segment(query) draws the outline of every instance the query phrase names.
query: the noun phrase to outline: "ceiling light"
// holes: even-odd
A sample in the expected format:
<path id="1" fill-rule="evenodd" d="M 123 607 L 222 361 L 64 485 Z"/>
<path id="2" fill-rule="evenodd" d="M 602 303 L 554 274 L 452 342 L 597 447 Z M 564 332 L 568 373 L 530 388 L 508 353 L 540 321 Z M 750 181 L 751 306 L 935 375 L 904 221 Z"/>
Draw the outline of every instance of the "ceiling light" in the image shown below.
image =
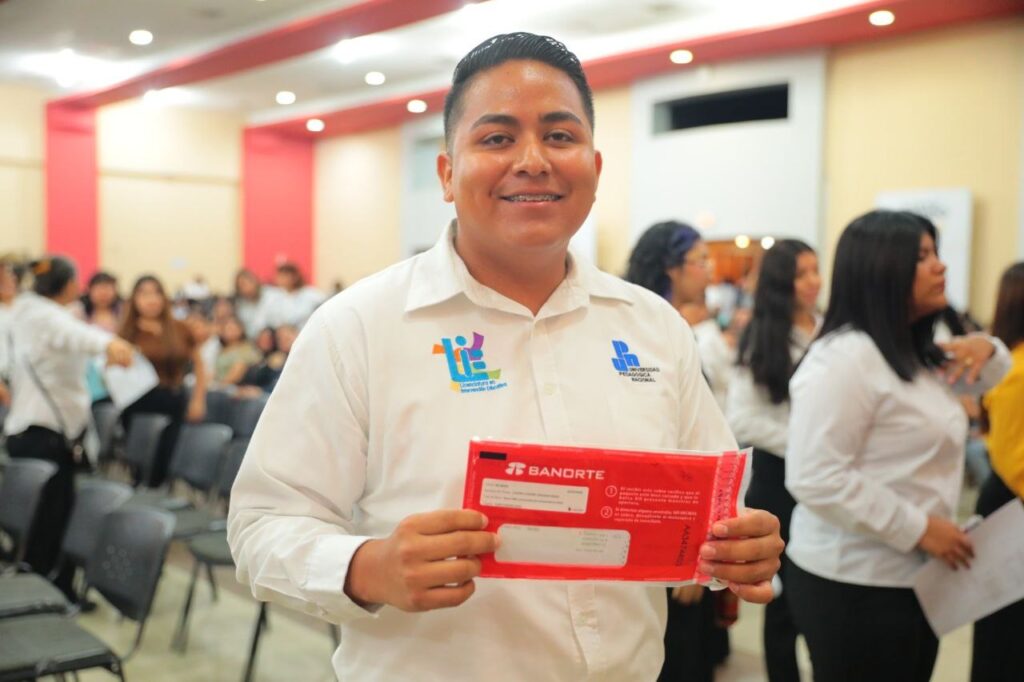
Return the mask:
<path id="1" fill-rule="evenodd" d="M 296 96 L 294 92 L 284 90 L 277 93 L 275 98 L 277 103 L 281 105 L 288 105 L 293 104 L 296 100 Z"/>
<path id="2" fill-rule="evenodd" d="M 308 131 L 316 133 L 321 132 L 325 129 L 325 123 L 320 119 L 315 118 L 307 120 L 306 124 L 306 128 Z"/>
<path id="3" fill-rule="evenodd" d="M 775 242 L 774 238 L 770 236 L 766 236 L 761 239 L 760 243 L 762 248 L 766 250 L 770 249 L 774 246 Z"/>
<path id="4" fill-rule="evenodd" d="M 888 26 L 894 23 L 895 17 L 892 11 L 885 10 L 881 10 L 870 13 L 869 17 L 869 21 L 872 25 L 880 27 Z"/>
<path id="5" fill-rule="evenodd" d="M 370 71 L 365 76 L 365 82 L 370 85 L 375 86 L 384 84 L 386 80 L 385 74 L 377 71 Z"/>
<path id="6" fill-rule="evenodd" d="M 690 50 L 678 49 L 670 53 L 670 61 L 676 64 L 688 64 L 692 62 L 694 58 L 693 54 Z"/>
<path id="7" fill-rule="evenodd" d="M 745 249 L 749 247 L 751 242 L 750 237 L 744 235 L 740 235 L 735 238 L 734 242 L 737 247 L 741 249 Z"/>
<path id="8" fill-rule="evenodd" d="M 131 64 L 99 59 L 78 54 L 70 48 L 65 48 L 56 52 L 27 54 L 17 60 L 17 68 L 26 72 L 55 80 L 61 88 L 99 88 L 129 77 L 133 74 Z"/>
<path id="9" fill-rule="evenodd" d="M 139 46 L 145 46 L 151 44 L 153 41 L 153 35 L 150 31 L 141 29 L 131 31 L 129 37 L 129 41 L 133 44 Z"/>
<path id="10" fill-rule="evenodd" d="M 407 110 L 411 113 L 419 114 L 420 113 L 424 113 L 428 107 L 426 102 L 420 99 L 411 99 L 407 104 Z"/>

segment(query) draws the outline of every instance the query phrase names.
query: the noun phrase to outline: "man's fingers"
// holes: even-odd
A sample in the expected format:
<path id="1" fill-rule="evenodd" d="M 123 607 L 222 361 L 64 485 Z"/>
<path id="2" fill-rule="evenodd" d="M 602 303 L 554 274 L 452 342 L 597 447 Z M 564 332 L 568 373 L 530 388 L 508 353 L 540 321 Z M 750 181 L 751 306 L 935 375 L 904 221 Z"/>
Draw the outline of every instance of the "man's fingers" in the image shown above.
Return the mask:
<path id="1" fill-rule="evenodd" d="M 754 584 L 771 580 L 782 564 L 777 557 L 754 562 L 737 564 L 701 561 L 699 565 L 700 572 L 726 582 L 732 582 L 746 584 Z"/>
<path id="2" fill-rule="evenodd" d="M 718 538 L 755 537 L 777 534 L 779 530 L 779 521 L 775 516 L 765 511 L 756 509 L 748 509 L 738 517 L 717 521 L 712 528 L 713 535 Z"/>
<path id="3" fill-rule="evenodd" d="M 494 552 L 497 548 L 499 543 L 497 534 L 483 531 L 458 531 L 442 535 L 431 536 L 423 539 L 428 543 L 424 546 L 422 558 L 428 561 L 434 561 L 446 559 L 453 557 L 467 557 Z"/>
<path id="4" fill-rule="evenodd" d="M 755 584 L 747 584 L 729 583 L 729 589 L 741 599 L 748 602 L 755 603 L 766 604 L 772 601 L 774 597 L 772 586 L 770 581 L 765 581 Z"/>
<path id="5" fill-rule="evenodd" d="M 413 611 L 426 611 L 443 608 L 449 608 L 457 606 L 465 602 L 475 591 L 475 584 L 472 580 L 461 585 L 440 587 L 421 591 L 411 597 L 408 610 Z"/>
<path id="6" fill-rule="evenodd" d="M 488 522 L 486 516 L 479 512 L 472 510 L 463 510 L 449 509 L 412 515 L 403 520 L 399 525 L 424 535 L 435 535 L 464 530 L 479 530 L 485 527 Z"/>
<path id="7" fill-rule="evenodd" d="M 425 590 L 439 587 L 461 585 L 473 579 L 479 575 L 481 568 L 479 560 L 472 558 L 466 558 L 431 562 L 418 568 L 411 580 L 416 588 Z"/>
<path id="8" fill-rule="evenodd" d="M 781 539 L 773 534 L 765 536 L 705 543 L 700 549 L 700 558 L 718 562 L 748 562 L 779 557 L 785 546 Z"/>

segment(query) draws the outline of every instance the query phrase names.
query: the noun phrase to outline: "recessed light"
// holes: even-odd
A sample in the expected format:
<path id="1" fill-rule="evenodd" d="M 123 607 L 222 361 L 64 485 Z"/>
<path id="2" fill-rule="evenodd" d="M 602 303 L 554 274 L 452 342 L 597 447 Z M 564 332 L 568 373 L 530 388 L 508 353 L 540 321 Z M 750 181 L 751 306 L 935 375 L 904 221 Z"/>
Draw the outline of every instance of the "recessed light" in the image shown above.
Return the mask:
<path id="1" fill-rule="evenodd" d="M 426 102 L 422 100 L 418 99 L 411 99 L 407 104 L 407 109 L 409 112 L 418 114 L 426 112 L 428 107 Z"/>
<path id="2" fill-rule="evenodd" d="M 734 242 L 737 247 L 741 249 L 745 249 L 749 247 L 751 242 L 750 237 L 745 235 L 740 235 L 735 238 Z"/>
<path id="3" fill-rule="evenodd" d="M 316 133 L 321 132 L 325 129 L 325 123 L 321 119 L 313 118 L 306 121 L 306 127 L 308 131 Z"/>
<path id="4" fill-rule="evenodd" d="M 693 54 L 690 50 L 682 49 L 672 51 L 669 60 L 676 64 L 688 64 L 692 62 L 694 58 Z"/>
<path id="5" fill-rule="evenodd" d="M 775 242 L 774 238 L 770 236 L 767 236 L 762 238 L 760 243 L 762 248 L 766 250 L 770 249 L 774 246 Z"/>
<path id="6" fill-rule="evenodd" d="M 892 11 L 885 10 L 879 10 L 871 13 L 869 16 L 869 21 L 872 25 L 880 27 L 888 26 L 894 23 L 895 17 Z"/>
<path id="7" fill-rule="evenodd" d="M 153 35 L 150 31 L 141 29 L 131 31 L 129 37 L 129 41 L 133 44 L 139 46 L 145 46 L 151 44 L 153 41 Z"/>
<path id="8" fill-rule="evenodd" d="M 365 76 L 365 81 L 367 84 L 375 86 L 384 84 L 386 80 L 385 74 L 377 71 L 370 71 Z"/>
<path id="9" fill-rule="evenodd" d="M 277 93 L 275 98 L 277 103 L 281 105 L 288 105 L 293 104 L 296 100 L 296 96 L 294 92 L 284 90 Z"/>

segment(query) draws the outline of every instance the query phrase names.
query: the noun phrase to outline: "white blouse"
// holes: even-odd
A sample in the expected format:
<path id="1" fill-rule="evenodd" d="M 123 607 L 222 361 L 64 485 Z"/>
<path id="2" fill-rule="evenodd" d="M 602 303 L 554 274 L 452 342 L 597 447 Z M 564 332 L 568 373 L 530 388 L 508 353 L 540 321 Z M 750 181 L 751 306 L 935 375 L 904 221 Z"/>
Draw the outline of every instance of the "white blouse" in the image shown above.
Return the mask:
<path id="1" fill-rule="evenodd" d="M 785 484 L 798 503 L 794 513 L 787 555 L 801 568 L 821 577 L 851 584 L 891 587 L 911 587 L 914 575 L 928 557 L 916 548 L 926 528 L 929 515 L 953 519 L 961 488 L 968 419 L 954 391 L 938 373 L 920 370 L 911 382 L 900 380 L 867 334 L 854 330 L 841 330 L 814 342 L 790 383 L 791 408 Z M 991 339 L 997 350 L 982 372 L 978 387 L 994 387 L 1010 367 L 1010 355 L 1000 340 Z"/>

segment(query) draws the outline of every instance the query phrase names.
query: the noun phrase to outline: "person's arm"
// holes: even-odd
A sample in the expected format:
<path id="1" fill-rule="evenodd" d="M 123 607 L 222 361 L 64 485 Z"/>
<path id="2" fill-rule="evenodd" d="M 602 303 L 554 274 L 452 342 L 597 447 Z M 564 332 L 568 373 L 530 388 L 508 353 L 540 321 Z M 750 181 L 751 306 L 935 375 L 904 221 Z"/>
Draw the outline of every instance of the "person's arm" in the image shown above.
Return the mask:
<path id="1" fill-rule="evenodd" d="M 781 456 L 785 455 L 787 439 L 788 425 L 777 420 L 766 414 L 766 409 L 771 409 L 767 391 L 754 383 L 752 373 L 748 367 L 737 367 L 734 371 L 728 394 L 726 415 L 736 440 L 744 444 L 749 444 Z"/>
<path id="2" fill-rule="evenodd" d="M 72 314 L 56 313 L 48 313 L 41 321 L 41 332 L 48 346 L 56 351 L 88 355 L 105 355 L 108 363 L 125 366 L 131 365 L 133 354 L 133 347 L 126 341 L 108 332 L 92 326 L 76 318 Z"/>
<path id="3" fill-rule="evenodd" d="M 200 345 L 195 345 L 192 352 L 192 361 L 195 380 L 186 412 L 186 419 L 190 422 L 198 422 L 204 420 L 206 413 L 206 397 L 208 386 L 208 376 Z"/>
<path id="4" fill-rule="evenodd" d="M 780 567 L 780 557 L 784 548 L 777 517 L 763 510 L 747 509 L 737 517 L 716 523 L 711 530 L 715 539 L 705 543 L 700 550 L 701 562 L 699 568 L 701 572 L 726 582 L 731 590 L 744 600 L 759 603 L 769 602 L 773 597 L 771 580 Z M 702 374 L 695 341 L 678 316 L 668 322 L 668 335 L 682 350 L 679 366 L 679 403 L 681 411 L 678 447 L 684 450 L 733 450 L 737 448 L 736 442 Z"/>
<path id="5" fill-rule="evenodd" d="M 965 563 L 970 554 L 969 540 L 951 521 L 935 516 L 931 516 L 873 477 L 863 475 L 857 468 L 857 459 L 874 425 L 878 405 L 882 397 L 874 388 L 872 380 L 889 371 L 880 355 L 876 358 L 859 346 L 845 344 L 826 348 L 821 354 L 807 356 L 791 383 L 791 411 L 786 459 L 786 487 L 800 504 L 839 527 L 874 539 L 902 552 L 910 552 L 917 547 L 955 563 Z"/>
<path id="6" fill-rule="evenodd" d="M 953 338 L 947 342 L 938 344 L 947 354 L 951 358 L 943 368 L 943 373 L 956 392 L 977 394 L 994 388 L 1002 379 L 1009 370 L 1012 363 L 1010 354 L 1004 343 L 996 337 L 981 333 L 976 333 Z"/>
<path id="7" fill-rule="evenodd" d="M 985 404 L 988 411 L 990 427 L 987 440 L 989 454 L 993 469 L 1003 482 L 1019 497 L 1024 498 L 1024 367 L 1017 369 L 986 398 Z"/>

